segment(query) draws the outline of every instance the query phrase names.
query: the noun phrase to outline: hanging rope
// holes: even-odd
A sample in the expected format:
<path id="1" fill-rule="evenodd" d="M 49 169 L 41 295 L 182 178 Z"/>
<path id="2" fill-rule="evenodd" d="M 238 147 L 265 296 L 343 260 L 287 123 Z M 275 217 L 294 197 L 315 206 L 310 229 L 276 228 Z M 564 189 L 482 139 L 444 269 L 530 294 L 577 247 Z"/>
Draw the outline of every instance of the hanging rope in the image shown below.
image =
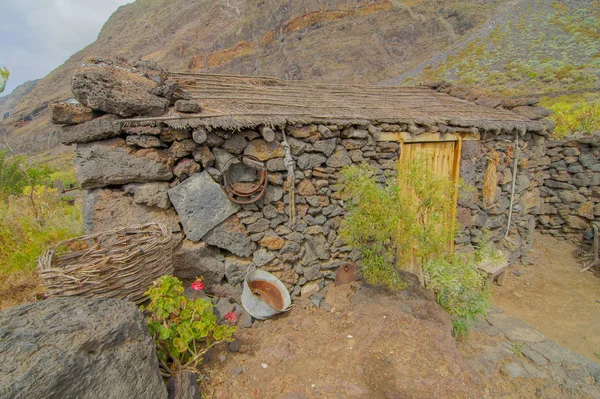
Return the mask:
<path id="1" fill-rule="evenodd" d="M 284 165 L 287 170 L 287 178 L 286 183 L 290 201 L 289 206 L 289 219 L 290 217 L 289 225 L 291 226 L 295 225 L 295 217 L 296 213 L 295 208 L 295 176 L 294 167 L 295 163 L 292 157 L 290 145 L 288 144 L 285 133 L 284 128 L 282 128 L 283 141 L 282 145 L 284 152 Z"/>

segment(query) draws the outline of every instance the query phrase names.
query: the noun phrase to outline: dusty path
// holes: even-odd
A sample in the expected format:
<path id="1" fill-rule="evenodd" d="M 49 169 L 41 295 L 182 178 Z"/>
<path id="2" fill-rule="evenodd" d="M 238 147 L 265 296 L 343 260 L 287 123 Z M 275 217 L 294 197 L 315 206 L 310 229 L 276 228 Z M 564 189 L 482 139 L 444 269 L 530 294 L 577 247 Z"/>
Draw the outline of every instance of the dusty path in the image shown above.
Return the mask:
<path id="1" fill-rule="evenodd" d="M 493 16 L 488 19 L 480 28 L 471 33 L 467 34 L 444 51 L 428 59 L 409 70 L 391 79 L 380 82 L 378 85 L 385 86 L 390 86 L 401 85 L 407 78 L 414 78 L 420 75 L 424 70 L 426 66 L 430 65 L 435 68 L 449 57 L 456 54 L 464 49 L 473 42 L 480 39 L 483 40 L 490 36 L 497 27 L 504 24 L 510 19 L 514 17 L 514 12 L 525 8 L 525 3 L 531 0 L 512 0 L 508 1 L 500 1 Z"/>
<path id="2" fill-rule="evenodd" d="M 575 247 L 567 242 L 558 240 L 548 235 L 536 234 L 534 248 L 531 257 L 535 264 L 531 266 L 519 266 L 512 269 L 503 287 L 494 287 L 494 304 L 510 316 L 519 318 L 538 330 L 554 341 L 600 364 L 600 302 L 600 277 L 591 272 L 579 273 L 580 266 L 574 255 Z M 513 275 L 523 273 L 520 277 Z"/>

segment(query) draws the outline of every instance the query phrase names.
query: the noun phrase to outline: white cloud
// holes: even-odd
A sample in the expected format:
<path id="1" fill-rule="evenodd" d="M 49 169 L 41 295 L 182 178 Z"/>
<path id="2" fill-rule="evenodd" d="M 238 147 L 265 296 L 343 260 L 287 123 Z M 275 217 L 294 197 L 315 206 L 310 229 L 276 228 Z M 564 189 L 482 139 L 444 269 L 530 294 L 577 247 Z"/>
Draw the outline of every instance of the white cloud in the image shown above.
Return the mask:
<path id="1" fill-rule="evenodd" d="M 12 72 L 4 94 L 8 93 L 25 81 L 43 77 L 61 64 L 74 53 L 96 40 L 102 26 L 113 12 L 121 5 L 133 2 L 131 0 L 0 0 L 0 65 L 4 65 Z"/>

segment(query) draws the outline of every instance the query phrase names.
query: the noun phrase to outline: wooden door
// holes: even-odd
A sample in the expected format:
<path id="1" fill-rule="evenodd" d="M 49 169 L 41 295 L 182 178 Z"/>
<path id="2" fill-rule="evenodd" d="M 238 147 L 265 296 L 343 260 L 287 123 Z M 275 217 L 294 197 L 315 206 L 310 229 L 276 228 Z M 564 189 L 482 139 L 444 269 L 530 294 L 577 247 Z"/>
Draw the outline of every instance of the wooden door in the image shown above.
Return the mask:
<path id="1" fill-rule="evenodd" d="M 428 168 L 436 175 L 450 178 L 457 185 L 460 169 L 460 158 L 462 142 L 460 139 L 453 141 L 442 141 L 403 143 L 400 147 L 400 157 L 402 161 L 409 161 L 421 158 L 426 159 Z M 422 280 L 422 269 L 415 256 L 412 255 L 408 264 L 397 265 L 400 269 L 408 271 L 417 275 Z M 454 223 L 456 219 L 456 208 L 457 196 L 455 195 L 453 199 L 452 210 L 447 216 L 447 223 Z M 448 244 L 448 250 L 453 251 L 454 241 L 452 240 Z"/>

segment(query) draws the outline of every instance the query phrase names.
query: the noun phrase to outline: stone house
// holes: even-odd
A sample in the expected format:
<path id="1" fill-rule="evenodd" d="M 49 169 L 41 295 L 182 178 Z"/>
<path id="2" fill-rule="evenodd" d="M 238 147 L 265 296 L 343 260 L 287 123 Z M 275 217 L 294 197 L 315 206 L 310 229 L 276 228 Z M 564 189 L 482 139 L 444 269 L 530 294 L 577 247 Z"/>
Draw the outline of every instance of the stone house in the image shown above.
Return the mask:
<path id="1" fill-rule="evenodd" d="M 473 188 L 459 194 L 456 211 L 461 228 L 455 244 L 462 248 L 473 248 L 488 238 L 506 252 L 512 262 L 525 257 L 531 247 L 543 181 L 537 173 L 545 158 L 545 141 L 554 126 L 542 117 L 549 114 L 531 98 L 497 99 L 467 88 L 438 83 L 423 87 L 378 87 L 337 85 L 259 77 L 173 73 L 167 72 L 150 63 L 132 63 L 98 58 L 76 72 L 71 83 L 74 96 L 83 105 L 59 104 L 53 105 L 53 122 L 64 125 L 57 132 L 64 144 L 76 144 L 76 176 L 84 191 L 84 219 L 87 233 L 124 225 L 158 221 L 170 227 L 175 235 L 174 250 L 175 275 L 188 280 L 202 275 L 214 292 L 237 296 L 248 266 L 252 265 L 277 275 L 296 296 L 305 285 L 315 283 L 321 289 L 334 279 L 337 268 L 346 261 L 357 261 L 360 255 L 338 237 L 337 232 L 344 215 L 344 202 L 340 195 L 344 183 L 339 172 L 344 166 L 366 162 L 377 168 L 376 180 L 383 182 L 398 175 L 396 163 L 399 158 L 426 153 L 433 169 Z M 509 237 L 504 238 L 508 223 L 512 183 L 512 167 L 516 145 L 520 147 Z M 489 168 L 496 173 L 484 199 L 484 183 Z M 234 181 L 228 193 L 223 186 Z M 293 179 L 287 178 L 292 167 Z"/>

